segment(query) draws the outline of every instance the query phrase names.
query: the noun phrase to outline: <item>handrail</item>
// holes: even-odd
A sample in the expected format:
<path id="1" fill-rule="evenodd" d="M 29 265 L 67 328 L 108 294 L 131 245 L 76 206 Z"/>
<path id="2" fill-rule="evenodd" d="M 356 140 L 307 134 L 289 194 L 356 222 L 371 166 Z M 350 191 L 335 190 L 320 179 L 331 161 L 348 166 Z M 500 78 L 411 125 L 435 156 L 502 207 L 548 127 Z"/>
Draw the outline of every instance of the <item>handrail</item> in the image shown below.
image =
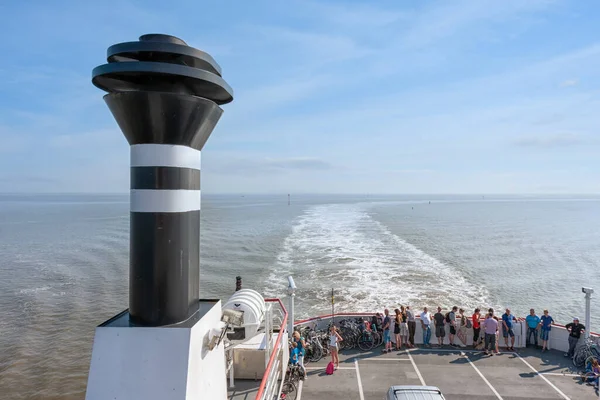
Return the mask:
<path id="1" fill-rule="evenodd" d="M 566 329 L 566 326 L 558 323 L 552 323 L 552 326 L 555 326 Z M 600 333 L 595 332 L 591 331 L 590 334 L 590 335 L 600 337 Z"/>
<path id="2" fill-rule="evenodd" d="M 294 321 L 294 326 L 297 325 L 306 323 L 311 321 L 327 319 L 331 318 L 334 314 L 326 314 L 318 316 L 300 320 Z M 350 316 L 348 317 L 357 316 L 371 316 L 375 315 L 375 312 L 368 313 L 366 312 L 342 312 L 340 313 L 336 313 L 335 316 Z M 552 325 L 561 328 L 567 328 L 563 325 L 558 323 L 552 323 Z M 600 337 L 600 333 L 594 332 L 593 331 L 589 333 L 591 335 Z M 524 318 L 518 317 L 519 322 L 524 322 L 525 320 Z M 415 319 L 420 319 L 420 315 L 415 315 Z M 481 320 L 485 319 L 482 316 Z"/>
<path id="3" fill-rule="evenodd" d="M 265 394 L 265 389 L 269 380 L 270 372 L 274 365 L 278 355 L 280 351 L 274 351 L 271 355 L 264 374 L 255 399 L 258 400 L 262 400 Z M 276 298 L 274 299 L 265 299 L 266 302 L 277 302 L 283 311 L 284 312 L 284 316 L 278 335 L 277 339 L 274 346 L 274 349 L 278 349 L 281 344 L 283 333 L 285 333 L 287 326 L 287 322 L 288 314 L 286 309 L 281 300 Z"/>

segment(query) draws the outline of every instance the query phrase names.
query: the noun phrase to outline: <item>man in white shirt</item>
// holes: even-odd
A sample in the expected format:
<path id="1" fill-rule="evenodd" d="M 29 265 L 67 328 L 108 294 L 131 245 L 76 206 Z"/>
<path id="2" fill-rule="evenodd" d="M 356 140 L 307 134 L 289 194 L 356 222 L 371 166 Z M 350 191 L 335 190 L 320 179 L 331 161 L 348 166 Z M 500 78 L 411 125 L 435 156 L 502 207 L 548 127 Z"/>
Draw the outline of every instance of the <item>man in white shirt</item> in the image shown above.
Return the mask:
<path id="1" fill-rule="evenodd" d="M 427 307 L 424 307 L 423 311 L 420 315 L 420 319 L 422 327 L 423 333 L 423 342 L 424 346 L 430 347 L 431 330 L 430 328 L 431 320 L 431 316 L 429 312 Z"/>

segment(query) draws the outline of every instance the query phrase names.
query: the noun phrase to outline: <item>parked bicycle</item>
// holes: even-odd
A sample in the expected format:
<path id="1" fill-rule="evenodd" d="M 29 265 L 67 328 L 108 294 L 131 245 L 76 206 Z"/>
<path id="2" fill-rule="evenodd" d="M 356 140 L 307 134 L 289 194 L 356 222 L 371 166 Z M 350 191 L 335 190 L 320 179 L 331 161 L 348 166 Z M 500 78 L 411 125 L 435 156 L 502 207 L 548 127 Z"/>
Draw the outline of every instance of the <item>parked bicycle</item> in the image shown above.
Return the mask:
<path id="1" fill-rule="evenodd" d="M 600 359 L 600 350 L 598 342 L 597 344 L 597 339 L 595 340 L 588 338 L 581 344 L 576 348 L 575 353 L 573 359 L 573 363 L 576 367 L 581 368 L 585 366 L 589 362 L 591 362 L 592 358 L 596 358 Z"/>
<path id="2" fill-rule="evenodd" d="M 290 400 L 295 400 L 298 394 L 297 389 L 298 383 L 303 377 L 303 372 L 300 366 L 296 364 L 289 364 L 287 369 L 282 388 L 281 399 Z"/>

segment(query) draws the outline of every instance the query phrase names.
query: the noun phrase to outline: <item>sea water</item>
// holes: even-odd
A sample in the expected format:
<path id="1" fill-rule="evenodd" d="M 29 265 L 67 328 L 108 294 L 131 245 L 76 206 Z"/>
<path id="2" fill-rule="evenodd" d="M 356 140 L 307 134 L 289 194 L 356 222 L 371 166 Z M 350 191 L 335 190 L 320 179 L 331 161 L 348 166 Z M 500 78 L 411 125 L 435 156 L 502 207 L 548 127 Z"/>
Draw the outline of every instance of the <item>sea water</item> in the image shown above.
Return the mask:
<path id="1" fill-rule="evenodd" d="M 475 307 L 511 308 L 513 314 L 524 316 L 532 306 L 539 314 L 546 307 L 558 322 L 567 322 L 574 316 L 584 319 L 583 285 L 600 289 L 600 246 L 600 198 L 587 196 L 516 197 L 506 196 L 352 196 L 292 195 L 289 207 L 286 194 L 267 196 L 249 195 L 203 196 L 201 235 L 201 296 L 226 299 L 235 289 L 235 276 L 242 275 L 245 288 L 253 288 L 269 296 L 284 297 L 288 273 L 294 276 L 298 289 L 296 300 L 297 318 L 331 312 L 331 291 L 333 287 L 336 311 L 377 311 L 409 304 L 414 308 L 464 306 L 469 313 Z M 83 399 L 95 326 L 128 307 L 129 200 L 127 195 L 0 195 L 0 390 L 4 399 Z M 594 312 L 592 327 L 600 330 L 600 312 Z M 592 310 L 598 310 L 599 302 L 593 299 Z"/>

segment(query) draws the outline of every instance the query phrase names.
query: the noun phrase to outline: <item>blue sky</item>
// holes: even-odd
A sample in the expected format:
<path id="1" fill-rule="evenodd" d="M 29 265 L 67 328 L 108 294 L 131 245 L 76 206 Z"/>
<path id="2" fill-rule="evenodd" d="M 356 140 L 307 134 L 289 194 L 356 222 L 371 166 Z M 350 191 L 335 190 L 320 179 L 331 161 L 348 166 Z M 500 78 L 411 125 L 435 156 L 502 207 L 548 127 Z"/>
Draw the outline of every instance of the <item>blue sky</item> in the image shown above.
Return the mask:
<path id="1" fill-rule="evenodd" d="M 128 192 L 129 182 L 129 148 L 96 88 L 90 82 L 92 68 L 105 62 L 105 48 L 115 43 L 135 40 L 144 33 L 170 33 L 213 55 L 223 70 L 223 76 L 234 90 L 234 102 L 223 107 L 225 112 L 202 153 L 202 190 L 207 193 L 266 193 L 311 192 L 334 193 L 600 193 L 600 41 L 597 34 L 598 6 L 594 1 L 539 0 L 460 1 L 381 1 L 377 2 L 257 1 L 186 2 L 144 1 L 36 1 L 1 3 L 0 82 L 0 192 Z"/>

